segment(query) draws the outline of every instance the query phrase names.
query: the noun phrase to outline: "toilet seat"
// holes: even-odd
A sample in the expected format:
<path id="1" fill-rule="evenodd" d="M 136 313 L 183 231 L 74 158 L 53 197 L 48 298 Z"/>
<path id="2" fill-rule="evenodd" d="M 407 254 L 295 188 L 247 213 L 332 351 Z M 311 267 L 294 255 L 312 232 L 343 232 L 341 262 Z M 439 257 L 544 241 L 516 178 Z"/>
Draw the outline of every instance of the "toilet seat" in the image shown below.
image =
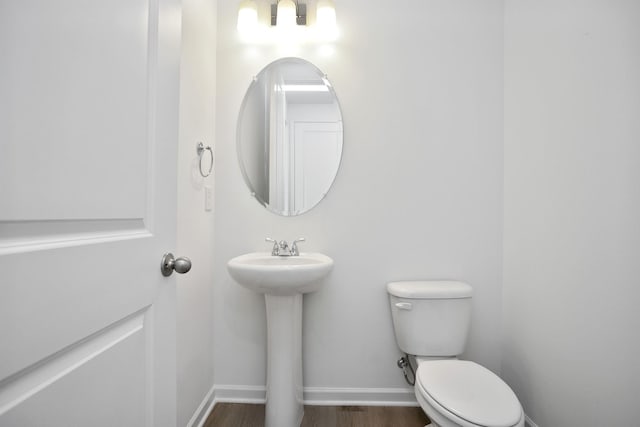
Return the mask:
<path id="1" fill-rule="evenodd" d="M 458 360 L 431 360 L 421 362 L 416 373 L 416 392 L 444 417 L 461 426 L 477 427 L 511 427 L 522 425 L 523 415 L 519 401 L 509 386 L 493 373 L 487 369 L 473 362 Z"/>

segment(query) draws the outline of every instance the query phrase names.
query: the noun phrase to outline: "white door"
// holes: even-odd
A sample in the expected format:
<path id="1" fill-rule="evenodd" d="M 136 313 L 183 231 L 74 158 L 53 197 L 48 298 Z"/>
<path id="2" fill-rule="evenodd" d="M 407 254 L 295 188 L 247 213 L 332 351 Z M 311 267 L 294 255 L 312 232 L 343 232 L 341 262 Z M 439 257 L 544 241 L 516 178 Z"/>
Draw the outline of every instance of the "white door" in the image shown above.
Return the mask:
<path id="1" fill-rule="evenodd" d="M 0 0 L 0 427 L 175 426 L 175 275 L 165 279 L 159 272 L 162 254 L 175 248 L 176 172 L 180 30 L 180 0 Z"/>
<path id="2" fill-rule="evenodd" d="M 294 121 L 292 152 L 293 151 L 292 174 L 293 180 L 291 192 L 295 212 L 301 212 L 315 205 L 323 198 L 333 182 L 337 168 L 339 164 L 342 150 L 342 139 L 341 122 L 312 122 Z"/>

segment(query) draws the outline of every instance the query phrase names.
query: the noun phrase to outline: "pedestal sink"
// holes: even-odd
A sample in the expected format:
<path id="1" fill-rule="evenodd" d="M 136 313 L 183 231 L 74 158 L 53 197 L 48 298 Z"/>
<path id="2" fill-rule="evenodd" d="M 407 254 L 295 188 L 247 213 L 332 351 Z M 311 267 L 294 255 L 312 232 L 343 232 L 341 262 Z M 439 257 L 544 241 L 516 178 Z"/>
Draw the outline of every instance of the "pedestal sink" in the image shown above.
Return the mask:
<path id="1" fill-rule="evenodd" d="M 241 285 L 251 290 L 265 295 L 267 322 L 267 377 L 265 427 L 299 427 L 302 420 L 303 414 L 302 365 L 302 295 L 320 289 L 321 281 L 333 268 L 333 260 L 328 256 L 318 253 L 302 253 L 297 256 L 274 256 L 265 252 L 241 255 L 230 260 L 227 265 L 230 275 Z"/>

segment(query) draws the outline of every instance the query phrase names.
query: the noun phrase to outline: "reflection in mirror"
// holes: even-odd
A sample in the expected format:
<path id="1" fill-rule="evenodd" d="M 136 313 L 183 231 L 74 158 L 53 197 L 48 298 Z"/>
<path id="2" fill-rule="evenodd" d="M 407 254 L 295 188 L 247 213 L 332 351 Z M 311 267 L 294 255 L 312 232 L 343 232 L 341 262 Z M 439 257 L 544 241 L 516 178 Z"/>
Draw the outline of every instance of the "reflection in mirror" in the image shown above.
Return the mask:
<path id="1" fill-rule="evenodd" d="M 284 216 L 290 216 L 302 214 L 318 204 L 327 193 L 335 178 L 341 161 L 343 139 L 342 116 L 335 92 L 324 74 L 310 62 L 296 58 L 284 58 L 271 63 L 261 71 L 251 84 L 245 96 L 239 115 L 237 133 L 237 150 L 242 173 L 251 192 L 259 202 L 271 211 Z"/>

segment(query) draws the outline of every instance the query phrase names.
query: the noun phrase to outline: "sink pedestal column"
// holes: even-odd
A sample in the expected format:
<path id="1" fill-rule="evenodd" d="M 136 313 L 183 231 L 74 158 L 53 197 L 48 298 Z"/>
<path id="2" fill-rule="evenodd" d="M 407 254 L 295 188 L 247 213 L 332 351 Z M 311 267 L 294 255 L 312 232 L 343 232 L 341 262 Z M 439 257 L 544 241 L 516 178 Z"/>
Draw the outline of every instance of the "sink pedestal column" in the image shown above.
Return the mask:
<path id="1" fill-rule="evenodd" d="M 266 294 L 267 340 L 267 372 L 266 395 L 265 427 L 299 427 L 304 414 L 303 401 L 302 368 L 302 294 L 287 296 L 278 296 Z"/>

